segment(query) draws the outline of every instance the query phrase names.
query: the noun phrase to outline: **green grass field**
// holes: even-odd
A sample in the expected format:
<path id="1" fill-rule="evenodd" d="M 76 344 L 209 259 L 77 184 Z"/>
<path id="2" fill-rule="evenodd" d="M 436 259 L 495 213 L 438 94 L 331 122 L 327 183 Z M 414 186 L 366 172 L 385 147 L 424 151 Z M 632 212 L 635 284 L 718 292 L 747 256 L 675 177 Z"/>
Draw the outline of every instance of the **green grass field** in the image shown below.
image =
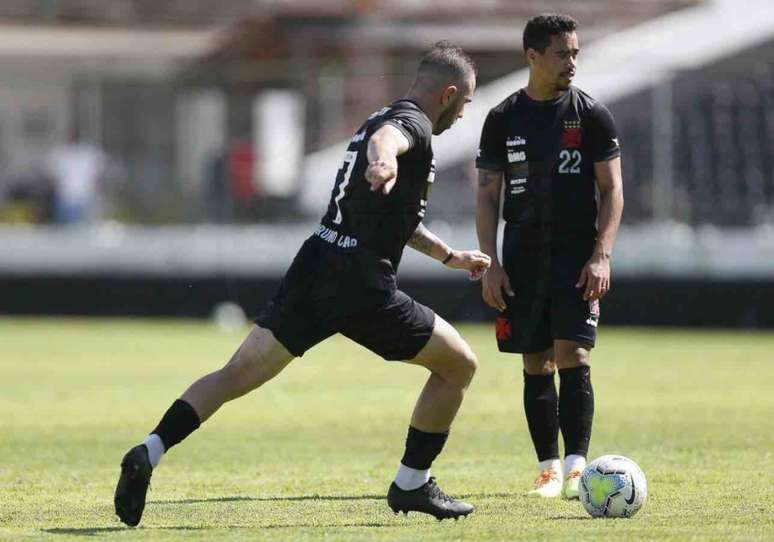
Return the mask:
<path id="1" fill-rule="evenodd" d="M 474 503 L 479 510 L 465 521 L 440 523 L 418 514 L 393 516 L 383 497 L 400 458 L 411 408 L 425 377 L 421 368 L 386 363 L 343 338 L 334 338 L 313 350 L 261 390 L 228 405 L 188 440 L 173 450 L 155 473 L 141 528 L 127 529 L 113 515 L 112 499 L 121 455 L 152 429 L 167 406 L 195 378 L 226 361 L 245 333 L 225 333 L 204 322 L 0 318 L 0 539 L 69 539 L 81 537 L 129 540 L 566 540 L 774 540 L 774 334 L 603 329 L 593 359 L 597 412 L 590 456 L 619 452 L 636 460 L 649 478 L 649 498 L 643 510 L 632 520 L 592 520 L 577 502 L 527 500 L 523 495 L 535 476 L 534 457 L 521 406 L 520 360 L 497 353 L 488 326 L 460 326 L 480 358 L 481 366 L 445 450 L 433 469 L 443 488 Z"/>

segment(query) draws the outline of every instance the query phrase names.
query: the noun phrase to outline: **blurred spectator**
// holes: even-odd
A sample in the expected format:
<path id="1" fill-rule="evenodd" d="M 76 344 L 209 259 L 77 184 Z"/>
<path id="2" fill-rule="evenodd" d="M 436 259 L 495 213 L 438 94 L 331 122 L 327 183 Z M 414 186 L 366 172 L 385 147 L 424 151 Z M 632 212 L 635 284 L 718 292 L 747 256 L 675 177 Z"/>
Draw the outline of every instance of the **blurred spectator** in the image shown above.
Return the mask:
<path id="1" fill-rule="evenodd" d="M 74 138 L 67 143 L 54 148 L 48 157 L 47 164 L 53 183 L 54 206 L 53 211 L 54 222 L 61 224 L 86 223 L 97 221 L 101 216 L 100 186 L 105 169 L 106 162 L 104 154 L 98 146 Z"/>

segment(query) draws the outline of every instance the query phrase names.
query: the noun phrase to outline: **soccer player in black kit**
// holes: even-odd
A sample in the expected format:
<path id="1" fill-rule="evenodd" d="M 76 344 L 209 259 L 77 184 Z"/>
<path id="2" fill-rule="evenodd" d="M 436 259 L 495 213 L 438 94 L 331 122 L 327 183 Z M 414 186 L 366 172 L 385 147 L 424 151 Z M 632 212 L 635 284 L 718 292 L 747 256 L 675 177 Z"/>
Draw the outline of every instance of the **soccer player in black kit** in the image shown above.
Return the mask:
<path id="1" fill-rule="evenodd" d="M 600 103 L 572 85 L 579 49 L 575 20 L 563 15 L 540 15 L 528 21 L 522 39 L 529 67 L 529 83 L 491 110 L 483 127 L 478 158 L 477 228 L 481 250 L 492 258 L 492 264 L 482 283 L 483 301 L 500 312 L 496 322 L 496 339 L 501 352 L 522 353 L 524 368 L 524 409 L 538 460 L 538 478 L 528 496 L 577 498 L 579 477 L 585 465 L 591 435 L 594 401 L 590 375 L 590 350 L 594 347 L 599 316 L 599 301 L 610 289 L 610 259 L 623 208 L 620 150 L 611 113 Z M 500 198 L 504 191 L 503 217 L 505 221 L 502 260 L 497 257 L 497 234 Z M 564 466 L 559 459 L 558 436 L 560 429 L 564 440 Z M 553 378 L 558 368 L 560 384 L 558 395 Z"/>
<path id="2" fill-rule="evenodd" d="M 478 365 L 472 350 L 452 326 L 396 288 L 396 271 L 406 244 L 453 268 L 468 270 L 472 278 L 480 278 L 489 266 L 489 257 L 477 250 L 455 251 L 421 225 L 435 173 L 431 137 L 448 129 L 461 116 L 475 89 L 475 64 L 461 49 L 441 41 L 420 61 L 415 82 L 404 99 L 398 100 L 370 116 L 351 140 L 336 178 L 328 210 L 318 228 L 302 245 L 274 297 L 256 321 L 256 325 L 225 367 L 194 382 L 170 407 L 148 437 L 125 454 L 115 495 L 115 511 L 123 523 L 133 526 L 140 522 L 151 474 L 165 452 L 192 433 L 226 402 L 248 393 L 280 373 L 292 359 L 335 333 L 343 334 L 387 360 L 399 360 L 426 367 L 431 373 L 414 409 L 407 436 L 405 452 L 386 499 L 394 512 L 420 511 L 440 519 L 462 517 L 472 512 L 473 506 L 445 495 L 430 476 L 430 465 L 444 447 L 452 422 Z"/>

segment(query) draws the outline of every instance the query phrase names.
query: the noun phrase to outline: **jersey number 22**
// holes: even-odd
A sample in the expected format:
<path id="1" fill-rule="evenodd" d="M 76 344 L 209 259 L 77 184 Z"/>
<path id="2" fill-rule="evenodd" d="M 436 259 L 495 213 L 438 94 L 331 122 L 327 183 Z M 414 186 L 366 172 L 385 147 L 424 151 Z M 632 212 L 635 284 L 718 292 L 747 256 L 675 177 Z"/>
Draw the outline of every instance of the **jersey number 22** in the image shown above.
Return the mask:
<path id="1" fill-rule="evenodd" d="M 561 151 L 559 157 L 561 161 L 559 168 L 559 173 L 564 174 L 572 173 L 573 174 L 579 174 L 581 171 L 580 166 L 582 159 L 581 151 L 575 150 L 570 151 L 565 149 Z"/>

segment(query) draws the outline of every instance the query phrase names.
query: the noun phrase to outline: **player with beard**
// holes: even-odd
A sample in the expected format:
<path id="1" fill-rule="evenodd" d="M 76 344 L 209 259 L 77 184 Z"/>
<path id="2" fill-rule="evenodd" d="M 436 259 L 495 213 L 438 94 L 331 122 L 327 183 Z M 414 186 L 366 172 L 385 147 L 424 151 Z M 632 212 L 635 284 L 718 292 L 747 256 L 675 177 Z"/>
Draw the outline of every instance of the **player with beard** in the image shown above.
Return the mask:
<path id="1" fill-rule="evenodd" d="M 483 128 L 477 164 L 480 171 L 477 201 L 477 229 L 481 250 L 492 258 L 492 265 L 483 282 L 483 301 L 500 312 L 495 328 L 499 351 L 522 354 L 524 373 L 523 405 L 538 461 L 538 477 L 529 496 L 577 498 L 580 472 L 584 469 L 591 434 L 594 400 L 590 376 L 590 351 L 595 344 L 600 300 L 610 290 L 610 259 L 623 208 L 620 150 L 612 116 L 604 106 L 571 84 L 580 52 L 575 20 L 565 15 L 540 15 L 529 20 L 523 33 L 523 45 L 529 67 L 528 86 L 514 93 L 490 111 Z M 496 255 L 500 197 L 504 191 L 503 217 L 505 221 L 502 260 Z M 558 439 L 560 429 L 564 440 L 564 466 L 560 460 Z M 560 383 L 558 395 L 553 378 L 558 368 Z"/>
<path id="2" fill-rule="evenodd" d="M 226 366 L 197 380 L 172 404 L 148 438 L 125 454 L 115 495 L 115 510 L 121 521 L 134 527 L 141 519 L 150 477 L 163 455 L 197 429 L 226 402 L 250 392 L 279 374 L 291 361 L 331 335 L 341 333 L 387 360 L 399 360 L 427 368 L 431 372 L 412 413 L 404 454 L 386 499 L 394 512 L 419 511 L 443 519 L 468 515 L 474 507 L 444 494 L 430 475 L 430 466 L 441 451 L 464 395 L 478 364 L 472 350 L 451 325 L 397 288 L 396 273 L 404 246 L 409 245 L 449 267 L 468 271 L 472 278 L 480 278 L 489 266 L 490 258 L 477 250 L 455 251 L 421 225 L 435 173 L 431 137 L 448 129 L 462 114 L 475 89 L 475 65 L 460 48 L 441 41 L 421 59 L 414 84 L 406 96 L 371 115 L 352 138 L 337 175 L 327 212 L 315 232 L 303 243 L 274 297 Z M 363 399 L 368 401 L 368 390 L 363 390 Z"/>

